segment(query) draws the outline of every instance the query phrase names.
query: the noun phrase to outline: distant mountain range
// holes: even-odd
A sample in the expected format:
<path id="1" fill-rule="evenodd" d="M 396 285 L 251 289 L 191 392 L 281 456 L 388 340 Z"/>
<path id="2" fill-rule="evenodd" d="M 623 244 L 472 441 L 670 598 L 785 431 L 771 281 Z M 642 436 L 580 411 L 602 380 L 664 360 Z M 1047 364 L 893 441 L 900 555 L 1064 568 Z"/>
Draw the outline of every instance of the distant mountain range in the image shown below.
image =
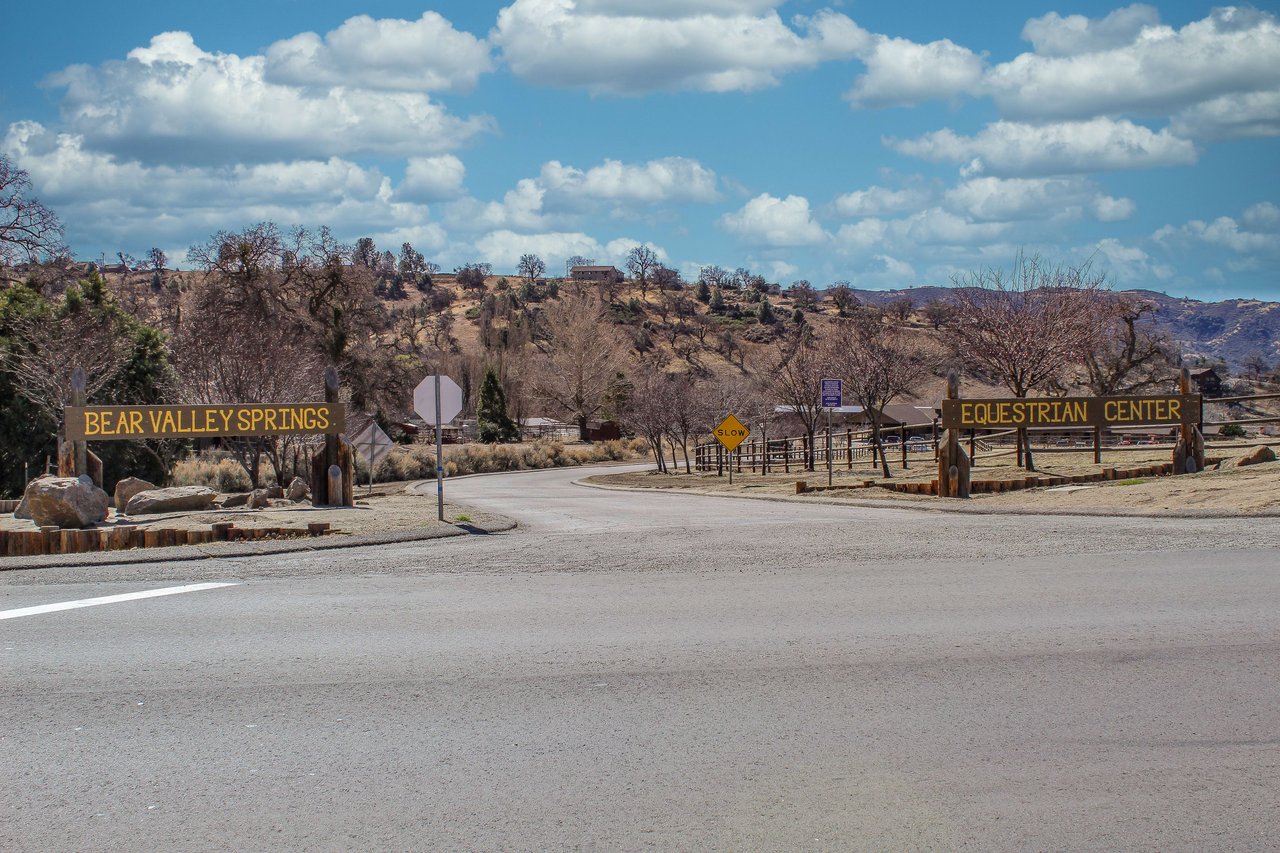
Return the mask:
<path id="1" fill-rule="evenodd" d="M 1152 302 L 1156 307 L 1152 320 L 1176 341 L 1188 363 L 1194 365 L 1200 360 L 1225 362 L 1232 371 L 1238 371 L 1244 359 L 1254 353 L 1263 352 L 1274 366 L 1280 359 L 1280 303 L 1249 299 L 1232 299 L 1215 302 L 1173 297 L 1151 290 L 1135 290 L 1126 292 Z M 922 286 L 890 291 L 855 290 L 858 299 L 867 304 L 882 307 L 902 297 L 910 298 L 917 308 L 934 299 L 949 300 L 952 288 L 937 286 Z"/>

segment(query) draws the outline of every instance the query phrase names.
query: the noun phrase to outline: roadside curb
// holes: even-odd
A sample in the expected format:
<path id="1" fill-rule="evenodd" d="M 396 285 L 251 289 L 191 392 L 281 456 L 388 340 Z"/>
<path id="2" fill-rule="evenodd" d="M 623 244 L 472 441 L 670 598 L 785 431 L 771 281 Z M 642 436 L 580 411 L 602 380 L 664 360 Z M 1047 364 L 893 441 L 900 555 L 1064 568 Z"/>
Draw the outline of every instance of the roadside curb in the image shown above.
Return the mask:
<path id="1" fill-rule="evenodd" d="M 511 519 L 495 516 L 484 522 L 451 523 L 446 527 L 362 535 L 335 533 L 316 538 L 217 543 L 208 545 L 192 545 L 79 554 L 0 559 L 0 572 L 46 568 L 110 566 L 152 563 L 193 561 L 319 551 L 450 538 L 468 535 L 484 535 L 506 532 L 516 528 L 518 523 Z"/>
<path id="2" fill-rule="evenodd" d="M 679 494 L 752 500 L 909 511 L 946 514 L 1102 517 L 1123 517 L 1161 519 L 1209 519 L 1232 518 L 1241 519 L 1280 518 L 1280 511 L 1271 510 L 1254 513 L 1242 513 L 1225 510 L 1204 509 L 1168 510 L 1154 512 L 1124 508 L 1030 509 L 1013 507 L 999 508 L 968 505 L 961 502 L 948 501 L 947 505 L 934 506 L 888 500 L 841 500 L 828 497 L 803 497 L 799 496 L 713 492 L 697 489 L 672 489 L 623 486 L 587 482 L 585 478 L 574 481 L 575 485 L 596 489 L 634 492 Z"/>

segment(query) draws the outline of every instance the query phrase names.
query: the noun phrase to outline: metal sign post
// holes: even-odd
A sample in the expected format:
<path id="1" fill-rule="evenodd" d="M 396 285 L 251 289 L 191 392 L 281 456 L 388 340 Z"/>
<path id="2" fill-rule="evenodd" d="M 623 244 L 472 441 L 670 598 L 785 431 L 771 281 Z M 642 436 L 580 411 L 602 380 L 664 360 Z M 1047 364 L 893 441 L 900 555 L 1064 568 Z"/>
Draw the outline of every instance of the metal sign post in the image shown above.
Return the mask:
<path id="1" fill-rule="evenodd" d="M 713 435 L 720 444 L 731 453 L 729 471 L 730 471 L 729 484 L 733 483 L 733 470 L 739 445 L 747 438 L 750 433 L 749 429 L 730 413 L 724 420 L 713 429 Z"/>
<path id="2" fill-rule="evenodd" d="M 414 393 L 414 408 L 417 414 L 429 423 L 434 423 L 436 442 L 436 465 L 438 520 L 444 521 L 442 427 L 444 423 L 452 421 L 462 410 L 462 390 L 449 376 L 433 375 L 424 378 L 416 387 Z"/>
<path id="3" fill-rule="evenodd" d="M 437 493 L 438 515 L 438 521 L 444 521 L 442 442 L 441 397 L 441 379 L 440 375 L 434 375 L 435 424 Z"/>
<path id="4" fill-rule="evenodd" d="M 826 452 L 827 460 L 828 486 L 832 486 L 833 468 L 832 449 L 831 445 L 832 437 L 832 428 L 831 417 L 833 408 L 842 407 L 842 379 L 824 378 L 820 380 L 821 405 L 827 412 Z"/>

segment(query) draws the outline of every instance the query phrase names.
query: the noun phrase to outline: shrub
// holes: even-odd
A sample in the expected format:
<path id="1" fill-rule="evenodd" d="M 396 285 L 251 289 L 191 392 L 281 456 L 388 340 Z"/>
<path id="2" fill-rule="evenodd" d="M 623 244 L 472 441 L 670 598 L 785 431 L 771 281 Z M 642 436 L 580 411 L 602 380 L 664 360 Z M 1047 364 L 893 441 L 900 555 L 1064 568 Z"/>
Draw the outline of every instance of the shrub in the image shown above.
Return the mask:
<path id="1" fill-rule="evenodd" d="M 560 441 L 540 440 L 528 444 L 500 445 L 467 444 L 446 446 L 445 476 L 450 477 L 470 474 L 567 467 L 606 461 L 620 461 L 646 455 L 649 447 L 642 438 L 608 441 L 568 448 Z M 375 481 L 382 482 L 432 479 L 435 475 L 435 450 L 433 445 L 396 446 L 375 466 Z M 367 463 L 357 457 L 357 482 L 367 482 Z"/>
<path id="2" fill-rule="evenodd" d="M 250 490 L 251 484 L 247 473 L 240 464 L 229 458 L 216 458 L 193 456 L 176 463 L 172 473 L 172 481 L 175 486 L 199 485 L 208 487 L 220 492 L 241 492 Z"/>

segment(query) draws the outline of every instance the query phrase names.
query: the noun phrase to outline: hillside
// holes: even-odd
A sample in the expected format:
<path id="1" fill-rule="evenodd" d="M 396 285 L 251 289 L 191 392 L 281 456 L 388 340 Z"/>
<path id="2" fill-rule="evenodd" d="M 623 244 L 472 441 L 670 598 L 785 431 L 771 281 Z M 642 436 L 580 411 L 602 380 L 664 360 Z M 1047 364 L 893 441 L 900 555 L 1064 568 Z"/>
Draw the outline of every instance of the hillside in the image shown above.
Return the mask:
<path id="1" fill-rule="evenodd" d="M 1151 322 L 1167 332 L 1190 364 L 1224 362 L 1232 372 L 1240 371 L 1246 359 L 1261 351 L 1274 367 L 1280 360 L 1280 303 L 1248 299 L 1233 299 L 1211 302 L 1175 297 L 1149 290 L 1120 291 L 1148 301 L 1156 306 Z M 854 293 L 862 303 L 884 308 L 899 300 L 910 299 L 917 310 L 933 300 L 947 301 L 952 295 L 952 287 L 927 286 L 881 291 L 854 289 Z"/>

